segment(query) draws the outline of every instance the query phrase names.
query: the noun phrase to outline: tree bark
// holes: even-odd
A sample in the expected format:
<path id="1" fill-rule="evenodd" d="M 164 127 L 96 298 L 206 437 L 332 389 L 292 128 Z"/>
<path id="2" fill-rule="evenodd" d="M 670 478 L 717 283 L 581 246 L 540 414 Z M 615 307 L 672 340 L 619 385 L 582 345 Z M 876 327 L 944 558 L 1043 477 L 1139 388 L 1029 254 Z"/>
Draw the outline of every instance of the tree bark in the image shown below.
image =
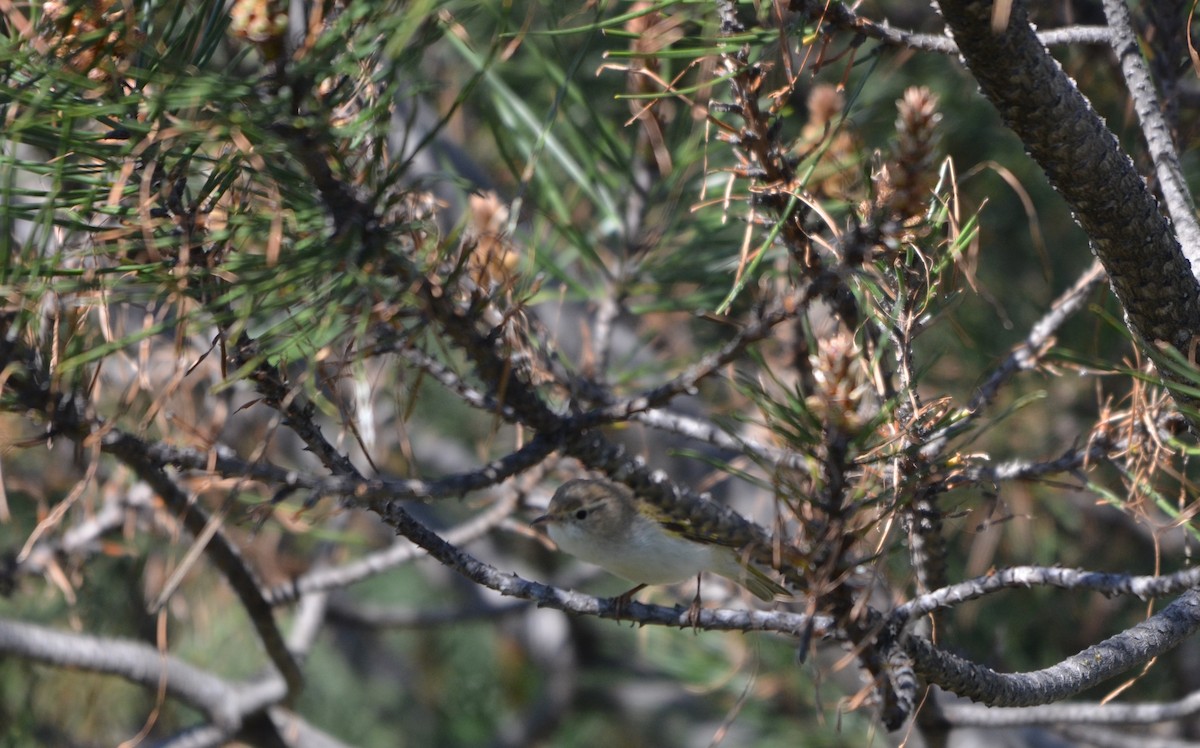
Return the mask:
<path id="1" fill-rule="evenodd" d="M 1111 131 L 1034 34 L 1023 2 L 1015 1 L 1007 23 L 1002 30 L 992 30 L 992 3 L 978 0 L 941 0 L 939 5 L 969 69 L 979 83 L 983 94 L 991 101 L 1068 204 L 1106 270 L 1132 330 L 1152 352 L 1159 343 L 1167 343 L 1187 355 L 1195 335 L 1200 329 L 1200 306 L 1197 283 L 1169 222 L 1163 215 L 1156 200 Z"/>

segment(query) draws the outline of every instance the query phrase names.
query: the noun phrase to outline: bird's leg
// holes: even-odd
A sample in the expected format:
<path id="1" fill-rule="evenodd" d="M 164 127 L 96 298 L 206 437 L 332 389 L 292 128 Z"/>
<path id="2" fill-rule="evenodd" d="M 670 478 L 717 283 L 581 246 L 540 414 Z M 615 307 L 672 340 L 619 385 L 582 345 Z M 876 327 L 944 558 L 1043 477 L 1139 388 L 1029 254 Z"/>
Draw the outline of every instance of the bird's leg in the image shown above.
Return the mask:
<path id="1" fill-rule="evenodd" d="M 697 581 L 696 594 L 688 611 L 688 618 L 692 625 L 694 634 L 698 634 L 699 626 L 698 627 L 699 618 L 699 614 L 701 610 L 701 574 L 697 573 Z"/>
<path id="2" fill-rule="evenodd" d="M 628 607 L 632 601 L 633 595 L 646 587 L 646 584 L 639 584 L 631 589 L 614 598 L 613 598 L 615 610 L 615 620 L 619 622 Z"/>

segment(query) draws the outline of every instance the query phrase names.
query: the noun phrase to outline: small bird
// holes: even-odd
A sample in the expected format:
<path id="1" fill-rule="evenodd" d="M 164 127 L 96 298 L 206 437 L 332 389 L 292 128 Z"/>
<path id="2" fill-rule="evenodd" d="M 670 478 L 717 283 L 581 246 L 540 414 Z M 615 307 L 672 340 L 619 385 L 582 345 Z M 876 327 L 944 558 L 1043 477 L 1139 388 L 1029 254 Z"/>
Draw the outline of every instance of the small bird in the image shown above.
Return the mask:
<path id="1" fill-rule="evenodd" d="M 642 585 L 675 583 L 707 571 L 714 572 L 743 586 L 765 602 L 778 595 L 789 595 L 789 591 L 772 580 L 734 547 L 722 543 L 721 539 L 699 533 L 686 521 L 667 516 L 657 507 L 637 497 L 624 485 L 601 479 L 575 479 L 562 484 L 553 496 L 546 513 L 533 520 L 532 525 L 543 527 L 560 549 L 583 560 L 600 566 L 618 576 Z M 638 587 L 621 597 L 627 597 L 642 587 Z"/>

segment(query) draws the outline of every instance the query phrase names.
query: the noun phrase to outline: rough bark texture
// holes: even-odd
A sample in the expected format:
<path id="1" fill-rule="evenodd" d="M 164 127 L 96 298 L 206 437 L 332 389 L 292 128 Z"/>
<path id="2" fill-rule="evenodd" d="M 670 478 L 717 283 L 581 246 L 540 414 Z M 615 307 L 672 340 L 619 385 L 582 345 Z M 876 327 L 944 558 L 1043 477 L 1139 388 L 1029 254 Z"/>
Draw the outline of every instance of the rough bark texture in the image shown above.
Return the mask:
<path id="1" fill-rule="evenodd" d="M 980 87 L 1068 203 L 1106 269 L 1135 333 L 1148 343 L 1167 342 L 1185 353 L 1200 328 L 1200 306 L 1196 281 L 1167 220 L 1128 156 L 1122 151 L 1116 139 L 1067 75 L 1039 42 L 1029 24 L 1024 3 L 1015 2 L 1008 24 L 1000 33 L 991 29 L 992 2 L 941 0 L 940 7 L 967 64 Z"/>

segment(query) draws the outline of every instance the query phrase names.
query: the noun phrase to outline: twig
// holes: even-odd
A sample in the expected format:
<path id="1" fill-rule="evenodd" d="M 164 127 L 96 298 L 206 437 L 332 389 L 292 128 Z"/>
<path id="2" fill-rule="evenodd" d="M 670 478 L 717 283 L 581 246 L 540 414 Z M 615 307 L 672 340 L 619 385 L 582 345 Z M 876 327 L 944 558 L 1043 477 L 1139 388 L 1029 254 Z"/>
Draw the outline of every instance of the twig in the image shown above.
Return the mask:
<path id="1" fill-rule="evenodd" d="M 811 20 L 826 23 L 846 32 L 862 35 L 888 45 L 949 55 L 958 54 L 959 50 L 954 40 L 946 36 L 916 33 L 871 20 L 855 13 L 842 2 L 816 2 L 809 0 L 790 4 L 791 9 L 799 11 Z M 1038 38 L 1046 47 L 1085 44 L 1109 44 L 1111 36 L 1108 26 L 1085 26 L 1081 25 L 1038 32 Z"/>
<path id="2" fill-rule="evenodd" d="M 743 328 L 736 336 L 717 351 L 706 355 L 682 373 L 671 380 L 653 389 L 634 397 L 612 403 L 588 412 L 575 421 L 580 427 L 589 427 L 609 422 L 627 420 L 635 414 L 664 406 L 675 397 L 684 394 L 693 394 L 701 381 L 739 357 L 749 345 L 767 337 L 776 325 L 796 316 L 799 306 L 780 305 L 763 313 Z"/>
<path id="3" fill-rule="evenodd" d="M 210 529 L 210 538 L 204 548 L 204 553 L 227 580 L 245 609 L 269 656 L 285 679 L 289 699 L 298 696 L 303 686 L 303 676 L 297 663 L 274 619 L 271 607 L 266 601 L 256 579 L 237 548 L 219 528 Z M 139 477 L 152 487 L 172 511 L 180 515 L 187 530 L 195 537 L 200 537 L 209 526 L 209 515 L 171 480 L 161 466 L 147 459 L 145 455 L 136 452 L 114 451 L 114 455 L 130 466 Z"/>
<path id="4" fill-rule="evenodd" d="M 63 632 L 22 622 L 0 619 L 0 652 L 57 666 L 115 675 L 150 689 L 157 689 L 162 682 L 168 694 L 203 712 L 221 729 L 232 732 L 237 730 L 245 717 L 285 698 L 287 688 L 283 679 L 276 676 L 240 684 L 231 683 L 144 643 L 113 638 Z"/>
<path id="5" fill-rule="evenodd" d="M 1061 294 L 1053 303 L 1050 309 L 1031 328 L 1024 341 L 1014 348 L 1005 359 L 992 373 L 971 399 L 963 412 L 963 416 L 951 425 L 932 435 L 920 451 L 921 456 L 928 460 L 932 459 L 944 449 L 947 441 L 968 429 L 974 421 L 994 399 L 1002 386 L 1017 372 L 1034 368 L 1040 359 L 1053 335 L 1073 314 L 1082 308 L 1087 298 L 1104 278 L 1104 271 L 1100 262 L 1094 262 L 1080 276 L 1073 285 Z"/>
<path id="6" fill-rule="evenodd" d="M 1143 130 L 1161 190 L 1183 252 L 1190 262 L 1195 276 L 1200 277 L 1200 227 L 1195 214 L 1195 204 L 1184 176 L 1177 149 L 1173 141 L 1159 102 L 1156 88 L 1134 33 L 1130 11 L 1124 0 L 1103 0 L 1104 11 L 1111 31 L 1111 45 L 1117 56 Z"/>
<path id="7" fill-rule="evenodd" d="M 1156 576 L 1141 576 L 1054 567 L 1028 566 L 1016 566 L 997 571 L 991 574 L 951 585 L 919 596 L 893 610 L 889 615 L 889 620 L 903 625 L 932 612 L 949 608 L 1006 589 L 1026 589 L 1039 586 L 1096 591 L 1109 595 L 1134 595 L 1143 600 L 1178 594 L 1200 584 L 1200 568 L 1187 569 L 1171 574 Z"/>
<path id="8" fill-rule="evenodd" d="M 272 606 L 290 603 L 304 595 L 344 588 L 397 567 L 424 555 L 423 550 L 406 542 L 396 542 L 392 546 L 347 564 L 313 570 L 291 582 L 279 585 L 266 592 L 266 598 Z M 520 497 L 515 491 L 487 511 L 461 524 L 447 532 L 448 542 L 458 545 L 468 543 L 486 534 L 510 516 Z"/>
<path id="9" fill-rule="evenodd" d="M 676 434 L 742 455 L 756 458 L 776 466 L 806 471 L 811 467 L 805 456 L 795 452 L 766 445 L 745 437 L 731 435 L 712 423 L 695 417 L 663 409 L 654 409 L 632 414 L 629 419 L 656 429 Z"/>
<path id="10" fill-rule="evenodd" d="M 926 639 L 910 635 L 902 638 L 903 646 L 912 655 L 918 672 L 928 681 L 954 693 L 995 706 L 1030 706 L 1058 701 L 1069 697 L 1171 650 L 1200 628 L 1200 591 L 1190 590 L 1153 616 L 1104 641 L 1089 647 L 1051 667 L 1027 673 L 1000 673 L 939 649 Z"/>
<path id="11" fill-rule="evenodd" d="M 1149 724 L 1181 719 L 1200 713 L 1200 692 L 1194 692 L 1175 702 L 1130 704 L 1112 703 L 1070 703 L 1048 704 L 1029 707 L 991 707 L 963 703 L 940 706 L 940 716 L 954 726 L 1010 727 L 1028 725 L 1041 725 L 1073 723 L 1090 725 Z"/>
<path id="12" fill-rule="evenodd" d="M 470 386 L 457 374 L 443 364 L 422 351 L 407 345 L 395 349 L 400 356 L 421 369 L 428 375 L 462 400 L 465 404 L 487 412 L 498 414 L 508 422 L 514 422 L 519 419 L 510 407 L 500 405 L 494 398 Z"/>

